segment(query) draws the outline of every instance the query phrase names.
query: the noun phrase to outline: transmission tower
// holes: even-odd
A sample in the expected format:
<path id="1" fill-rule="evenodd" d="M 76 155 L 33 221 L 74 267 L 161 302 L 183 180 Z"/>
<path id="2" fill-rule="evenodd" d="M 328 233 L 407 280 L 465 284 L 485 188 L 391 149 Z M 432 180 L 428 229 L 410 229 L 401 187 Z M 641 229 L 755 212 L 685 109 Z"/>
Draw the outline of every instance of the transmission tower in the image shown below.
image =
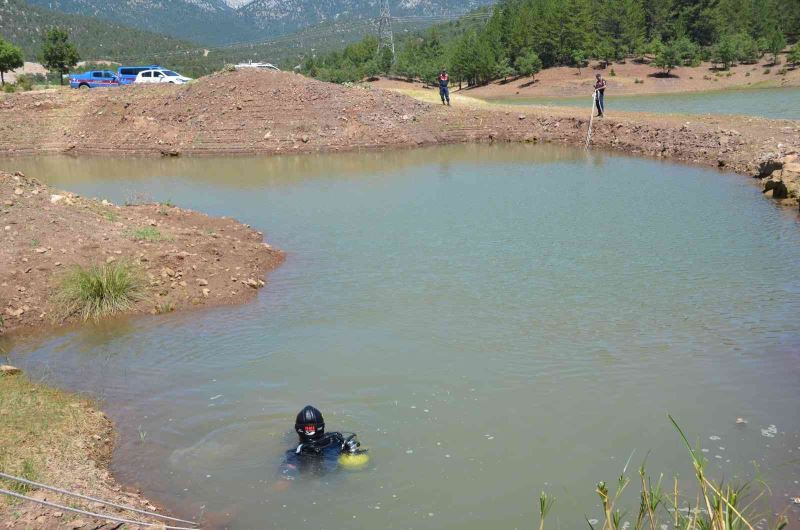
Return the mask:
<path id="1" fill-rule="evenodd" d="M 378 40 L 379 38 L 378 53 L 380 54 L 384 48 L 388 47 L 391 51 L 392 55 L 392 60 L 394 61 L 395 54 L 390 7 L 389 0 L 382 0 L 380 14 L 378 21 Z"/>

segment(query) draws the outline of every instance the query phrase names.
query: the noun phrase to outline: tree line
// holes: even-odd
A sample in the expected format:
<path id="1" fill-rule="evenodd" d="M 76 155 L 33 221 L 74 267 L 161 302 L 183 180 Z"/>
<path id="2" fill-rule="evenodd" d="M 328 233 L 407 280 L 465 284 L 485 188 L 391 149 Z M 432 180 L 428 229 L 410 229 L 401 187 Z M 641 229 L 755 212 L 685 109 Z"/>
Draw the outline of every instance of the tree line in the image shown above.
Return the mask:
<path id="1" fill-rule="evenodd" d="M 58 74 L 59 82 L 63 85 L 63 74 L 68 73 L 70 67 L 77 65 L 80 57 L 74 45 L 70 42 L 68 32 L 60 28 L 56 27 L 48 30 L 45 36 L 39 60 L 43 66 L 52 72 Z M 22 67 L 24 63 L 24 57 L 22 49 L 5 40 L 0 37 L 0 85 L 5 86 L 4 73 Z M 23 78 L 22 82 L 17 81 L 21 88 L 30 89 L 32 84 L 29 79 Z"/>
<path id="2" fill-rule="evenodd" d="M 395 60 L 377 55 L 378 41 L 371 35 L 339 52 L 306 59 L 301 68 L 310 75 L 334 82 L 355 81 L 377 74 L 390 74 L 432 82 L 441 68 L 447 67 L 454 82 L 478 85 L 502 78 L 533 76 L 542 68 L 557 66 L 584 67 L 591 58 L 606 65 L 629 58 L 647 60 L 666 75 L 677 66 L 699 64 L 702 60 L 712 61 L 718 68 L 725 69 L 736 63 L 754 63 L 769 52 L 775 65 L 787 43 L 796 42 L 800 33 L 800 0 L 501 0 L 494 7 L 488 20 L 482 25 L 469 24 L 437 26 L 404 39 L 399 44 Z M 787 59 L 794 64 L 800 63 L 800 50 L 796 44 Z"/>

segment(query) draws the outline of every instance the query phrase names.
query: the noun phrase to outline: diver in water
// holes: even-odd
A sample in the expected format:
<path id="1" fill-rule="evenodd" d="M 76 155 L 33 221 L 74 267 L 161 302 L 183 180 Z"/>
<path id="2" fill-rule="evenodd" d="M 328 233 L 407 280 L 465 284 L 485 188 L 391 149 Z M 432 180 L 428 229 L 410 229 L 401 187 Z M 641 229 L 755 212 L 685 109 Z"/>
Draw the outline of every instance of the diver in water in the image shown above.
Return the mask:
<path id="1" fill-rule="evenodd" d="M 283 473 L 287 478 L 291 478 L 297 472 L 308 472 L 321 475 L 339 467 L 347 469 L 358 469 L 364 467 L 369 459 L 366 449 L 362 449 L 355 433 L 325 432 L 325 423 L 321 412 L 316 408 L 309 405 L 302 409 L 297 415 L 294 428 L 299 438 L 299 442 L 295 449 L 288 451 Z"/>

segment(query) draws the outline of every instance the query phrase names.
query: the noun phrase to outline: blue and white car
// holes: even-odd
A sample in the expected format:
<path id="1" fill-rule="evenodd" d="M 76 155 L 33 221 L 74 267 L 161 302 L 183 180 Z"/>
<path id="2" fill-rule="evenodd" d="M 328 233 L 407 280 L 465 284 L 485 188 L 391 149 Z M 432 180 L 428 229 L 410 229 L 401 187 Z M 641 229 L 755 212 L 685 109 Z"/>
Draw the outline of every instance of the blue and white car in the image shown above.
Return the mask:
<path id="1" fill-rule="evenodd" d="M 90 71 L 78 74 L 71 74 L 69 77 L 69 83 L 71 88 L 79 89 L 88 88 L 111 87 L 116 87 L 121 85 L 117 74 L 111 71 L 102 70 L 100 71 Z"/>

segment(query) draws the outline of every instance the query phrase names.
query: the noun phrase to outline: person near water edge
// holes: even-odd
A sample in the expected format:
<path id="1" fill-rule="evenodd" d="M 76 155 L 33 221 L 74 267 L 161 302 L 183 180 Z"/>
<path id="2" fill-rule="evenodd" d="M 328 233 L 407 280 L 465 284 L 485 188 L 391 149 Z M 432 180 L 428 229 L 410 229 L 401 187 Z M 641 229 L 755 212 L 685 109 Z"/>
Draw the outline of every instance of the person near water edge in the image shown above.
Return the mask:
<path id="1" fill-rule="evenodd" d="M 602 118 L 604 114 L 604 92 L 607 86 L 606 80 L 604 80 L 600 73 L 596 74 L 595 93 L 595 102 L 598 113 L 597 116 Z"/>
<path id="2" fill-rule="evenodd" d="M 286 479 L 293 480 L 298 473 L 309 473 L 317 475 L 322 475 L 337 468 L 341 468 L 353 470 L 363 468 L 370 461 L 366 450 L 362 449 L 355 433 L 331 432 L 326 432 L 324 419 L 322 413 L 315 407 L 308 405 L 297 414 L 294 429 L 299 439 L 298 445 L 287 453 L 285 462 L 282 468 L 282 473 Z"/>
<path id="3" fill-rule="evenodd" d="M 438 79 L 441 100 L 443 105 L 450 106 L 449 85 L 449 77 L 447 72 L 444 68 L 440 72 Z"/>

